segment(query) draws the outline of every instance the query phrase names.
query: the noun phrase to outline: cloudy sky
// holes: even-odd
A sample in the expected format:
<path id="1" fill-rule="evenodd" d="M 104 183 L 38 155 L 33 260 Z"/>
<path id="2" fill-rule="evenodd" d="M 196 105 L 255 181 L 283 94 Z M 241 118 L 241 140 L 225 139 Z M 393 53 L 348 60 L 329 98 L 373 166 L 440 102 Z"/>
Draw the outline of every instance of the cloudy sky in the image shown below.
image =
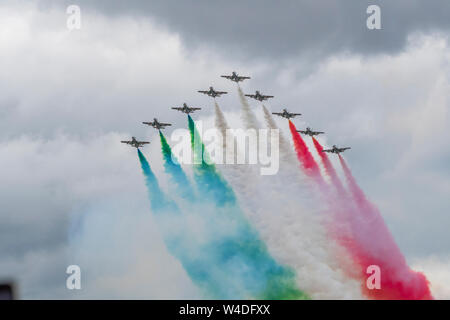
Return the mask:
<path id="1" fill-rule="evenodd" d="M 269 106 L 273 110 L 285 107 L 304 114 L 297 126 L 308 125 L 327 132 L 326 143 L 353 146 L 346 158 L 367 194 L 379 207 L 395 238 L 411 265 L 427 272 L 437 297 L 450 297 L 450 234 L 450 146 L 449 86 L 450 58 L 450 4 L 447 0 L 346 1 L 207 1 L 83 0 L 75 1 L 4 1 L 0 2 L 0 228 L 0 279 L 15 279 L 21 298 L 77 297 L 128 298 L 176 298 L 195 297 L 198 293 L 176 260 L 167 253 L 147 210 L 147 200 L 135 153 L 117 142 L 132 135 L 151 140 L 155 133 L 139 123 L 156 117 L 185 127 L 185 117 L 169 110 L 184 102 L 204 108 L 201 117 L 207 118 L 213 115 L 211 100 L 195 92 L 211 85 L 234 93 L 233 85 L 217 76 L 234 71 L 252 76 L 252 80 L 243 85 L 244 91 L 260 90 L 276 97 Z M 94 257 L 110 267 L 89 270 L 86 290 L 79 294 L 65 290 L 65 267 L 73 263 L 82 265 Z M 368 30 L 366 8 L 370 3 L 381 6 L 382 30 Z M 81 30 L 68 30 L 66 7 L 75 3 L 81 7 Z M 236 93 L 220 99 L 222 108 L 231 115 L 240 109 Z M 156 142 L 144 151 L 151 156 L 156 171 L 162 169 Z M 123 218 L 132 213 L 136 219 Z"/>

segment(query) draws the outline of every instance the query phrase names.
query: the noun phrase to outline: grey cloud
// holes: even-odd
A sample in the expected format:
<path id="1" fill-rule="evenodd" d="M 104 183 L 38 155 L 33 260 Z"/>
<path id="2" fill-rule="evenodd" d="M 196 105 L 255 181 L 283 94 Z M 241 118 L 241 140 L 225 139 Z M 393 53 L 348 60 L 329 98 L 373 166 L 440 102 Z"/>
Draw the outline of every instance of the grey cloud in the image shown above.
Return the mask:
<path id="1" fill-rule="evenodd" d="M 122 1 L 100 0 L 95 1 L 79 0 L 80 6 L 88 12 L 93 10 L 102 14 L 118 16 L 122 15 L 149 16 L 173 32 L 181 34 L 187 47 L 194 48 L 199 45 L 212 46 L 225 50 L 226 54 L 254 59 L 270 57 L 274 60 L 299 55 L 315 57 L 327 56 L 336 52 L 347 51 L 364 54 L 391 53 L 401 50 L 404 46 L 408 35 L 413 32 L 448 31 L 450 24 L 450 3 L 445 0 L 399 0 L 395 1 L 365 0 L 335 0 L 317 1 L 313 0 L 259 1 L 209 1 L 205 0 L 195 1 L 156 1 L 138 0 Z M 373 4 L 380 5 L 382 13 L 382 30 L 371 31 L 366 28 L 367 7 Z"/>

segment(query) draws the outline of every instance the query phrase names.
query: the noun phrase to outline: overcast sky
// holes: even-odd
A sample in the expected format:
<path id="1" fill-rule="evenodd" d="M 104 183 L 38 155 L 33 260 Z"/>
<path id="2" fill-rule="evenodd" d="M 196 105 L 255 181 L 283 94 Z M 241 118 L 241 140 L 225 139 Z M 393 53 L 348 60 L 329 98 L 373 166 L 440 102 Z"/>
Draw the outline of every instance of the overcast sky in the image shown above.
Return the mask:
<path id="1" fill-rule="evenodd" d="M 185 102 L 205 108 L 199 117 L 206 118 L 213 114 L 211 100 L 195 92 L 211 85 L 231 92 L 219 102 L 229 115 L 240 110 L 233 84 L 218 76 L 235 70 L 253 78 L 242 86 L 246 92 L 257 90 L 276 96 L 269 106 L 274 111 L 284 107 L 305 115 L 295 124 L 327 131 L 326 144 L 349 145 L 353 148 L 346 157 L 358 180 L 368 195 L 378 206 L 409 262 L 430 271 L 433 281 L 449 281 L 450 236 L 447 229 L 450 224 L 450 140 L 449 95 L 450 47 L 448 42 L 450 3 L 444 0 L 350 1 L 145 1 L 80 0 L 76 1 L 0 1 L 0 182 L 0 278 L 15 278 L 19 283 L 21 297 L 31 298 L 79 297 L 65 289 L 65 267 L 74 261 L 90 261 L 92 255 L 101 261 L 115 266 L 110 273 L 101 277 L 101 270 L 91 270 L 91 290 L 86 290 L 80 297 L 187 298 L 198 294 L 178 262 L 166 252 L 156 228 L 147 214 L 147 200 L 135 153 L 117 142 L 132 135 L 152 140 L 154 133 L 140 123 L 157 117 L 180 128 L 185 126 L 185 117 L 169 110 Z M 79 4 L 82 12 L 82 29 L 70 31 L 66 28 L 67 4 Z M 366 9 L 369 4 L 380 4 L 383 30 L 367 30 Z M 162 171 L 157 142 L 145 150 L 152 160 L 156 171 Z M 122 265 L 111 248 L 120 246 L 133 264 Z M 438 288 L 440 295 L 449 297 L 450 284 Z M 121 218 L 124 211 L 135 214 L 135 220 Z M 137 231 L 130 238 L 121 225 Z M 100 215 L 88 214 L 93 211 L 110 213 Z M 154 233 L 141 226 L 150 225 Z"/>

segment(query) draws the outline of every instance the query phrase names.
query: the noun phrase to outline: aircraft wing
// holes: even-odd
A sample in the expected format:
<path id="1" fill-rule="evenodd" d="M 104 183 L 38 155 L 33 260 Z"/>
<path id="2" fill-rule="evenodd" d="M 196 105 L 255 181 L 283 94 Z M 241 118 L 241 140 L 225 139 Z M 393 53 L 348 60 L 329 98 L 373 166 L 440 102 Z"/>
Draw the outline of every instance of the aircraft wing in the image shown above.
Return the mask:
<path id="1" fill-rule="evenodd" d="M 208 94 L 209 91 L 199 90 L 198 92 L 200 93 L 207 94 Z"/>
<path id="2" fill-rule="evenodd" d="M 245 96 L 252 98 L 256 98 L 256 95 L 250 94 L 245 94 Z"/>
<path id="3" fill-rule="evenodd" d="M 324 132 L 314 131 L 316 132 L 312 132 L 315 134 L 324 134 Z"/>
<path id="4" fill-rule="evenodd" d="M 272 112 L 272 114 L 280 116 L 284 114 L 283 113 L 277 112 Z"/>
<path id="5" fill-rule="evenodd" d="M 299 130 L 297 131 L 303 134 L 306 134 L 308 132 L 303 130 Z"/>
<path id="6" fill-rule="evenodd" d="M 233 77 L 226 75 L 222 75 L 220 76 L 227 79 L 231 79 Z"/>
<path id="7" fill-rule="evenodd" d="M 148 144 L 151 142 L 147 142 L 143 141 L 141 142 L 137 142 L 138 145 L 143 145 Z"/>
<path id="8" fill-rule="evenodd" d="M 173 107 L 170 109 L 179 110 L 179 111 L 183 109 L 180 107 Z"/>
<path id="9" fill-rule="evenodd" d="M 201 110 L 201 108 L 197 107 L 194 107 L 190 108 L 190 110 Z"/>
<path id="10" fill-rule="evenodd" d="M 121 143 L 130 144 L 133 142 L 131 141 L 121 141 Z"/>
<path id="11" fill-rule="evenodd" d="M 161 126 L 171 126 L 171 124 L 169 123 L 160 123 Z"/>
<path id="12" fill-rule="evenodd" d="M 216 91 L 216 94 L 226 94 L 229 92 L 220 91 Z"/>
<path id="13" fill-rule="evenodd" d="M 263 98 L 266 99 L 270 98 L 274 98 L 274 96 L 266 95 L 262 95 Z"/>
<path id="14" fill-rule="evenodd" d="M 302 114 L 300 113 L 289 113 L 293 116 L 299 116 Z"/>
<path id="15" fill-rule="evenodd" d="M 325 149 L 321 151 L 324 152 L 331 152 L 332 154 L 333 150 L 331 149 Z"/>
<path id="16" fill-rule="evenodd" d="M 351 149 L 350 147 L 346 147 L 344 148 L 339 148 L 339 152 L 342 152 L 346 150 Z"/>

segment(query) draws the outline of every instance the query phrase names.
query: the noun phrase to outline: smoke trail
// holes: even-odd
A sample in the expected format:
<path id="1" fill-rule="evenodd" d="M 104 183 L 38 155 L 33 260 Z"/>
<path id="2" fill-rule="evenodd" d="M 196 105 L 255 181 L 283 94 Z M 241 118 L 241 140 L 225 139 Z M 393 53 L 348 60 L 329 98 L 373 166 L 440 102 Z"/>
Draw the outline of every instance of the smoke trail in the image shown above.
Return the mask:
<path id="1" fill-rule="evenodd" d="M 320 223 L 320 219 L 315 209 L 304 210 L 312 197 L 308 190 L 310 181 L 304 177 L 298 169 L 298 162 L 295 158 L 292 148 L 287 141 L 280 138 L 280 171 L 276 175 L 262 177 L 257 170 L 257 166 L 240 165 L 228 166 L 221 168 L 235 190 L 240 203 L 245 205 L 245 212 L 256 227 L 267 245 L 270 252 L 278 261 L 295 269 L 298 286 L 313 298 L 320 299 L 344 299 L 361 298 L 360 289 L 358 282 L 345 276 L 333 255 L 342 253 L 327 238 Z M 248 129 L 255 129 L 259 128 L 254 115 L 248 106 L 241 91 L 240 93 L 244 125 Z M 216 113 L 216 127 L 224 134 L 229 127 L 220 109 Z M 278 129 L 266 108 L 265 113 L 266 121 L 270 129 Z M 228 143 L 224 143 L 224 149 L 229 148 Z M 347 252 L 343 252 L 344 258 Z"/>
<path id="2" fill-rule="evenodd" d="M 313 142 L 318 154 L 321 158 L 326 173 L 330 178 L 333 185 L 340 196 L 346 195 L 346 192 L 333 166 L 331 162 L 328 157 L 327 153 L 323 152 L 323 148 L 321 144 L 313 137 L 312 138 Z"/>
<path id="3" fill-rule="evenodd" d="M 279 139 L 281 156 L 283 156 L 283 160 L 292 161 L 292 155 L 293 155 L 291 146 L 290 144 L 283 134 L 280 131 Z M 268 128 L 274 130 L 279 130 L 279 129 L 274 120 L 271 114 L 263 104 L 262 106 L 265 120 Z"/>
<path id="4" fill-rule="evenodd" d="M 370 290 L 365 287 L 365 294 L 370 297 L 377 299 L 432 299 L 432 297 L 427 279 L 422 273 L 411 270 L 407 264 L 405 259 L 388 229 L 378 210 L 372 203 L 368 201 L 363 191 L 358 185 L 344 159 L 339 154 L 339 158 L 347 180 L 348 186 L 357 205 L 359 210 L 353 215 L 354 219 L 351 221 L 354 241 L 353 246 L 349 248 L 356 261 L 362 268 L 362 274 L 366 275 L 365 273 L 368 266 L 373 265 L 379 266 L 381 270 L 381 290 Z"/>
<path id="5" fill-rule="evenodd" d="M 214 253 L 216 264 L 227 270 L 228 277 L 233 279 L 243 286 L 243 290 L 251 297 L 263 299 L 304 299 L 309 298 L 298 289 L 295 283 L 295 273 L 290 269 L 280 265 L 270 256 L 264 243 L 260 240 L 258 235 L 248 222 L 237 205 L 234 193 L 227 183 L 217 171 L 213 164 L 206 164 L 203 159 L 208 159 L 208 155 L 199 136 L 192 118 L 188 116 L 192 147 L 198 158 L 202 155 L 202 160 L 200 164 L 194 166 L 194 172 L 197 183 L 206 196 L 212 197 L 216 206 L 204 214 L 205 219 L 208 219 L 211 237 L 208 241 L 215 250 Z M 224 200 L 222 194 L 227 191 L 232 195 Z M 223 117 L 222 126 L 226 123 Z M 201 148 L 195 150 L 200 144 Z M 221 197 L 217 196 L 218 192 Z"/>
<path id="6" fill-rule="evenodd" d="M 198 183 L 199 187 L 203 193 L 211 195 L 218 205 L 235 204 L 236 200 L 234 193 L 230 187 L 220 174 L 218 173 L 214 164 L 212 164 L 209 158 L 204 145 L 200 138 L 200 136 L 191 117 L 188 114 L 188 125 L 191 137 L 191 144 L 194 155 L 194 163 L 198 164 L 194 166 L 194 176 Z"/>
<path id="7" fill-rule="evenodd" d="M 149 193 L 150 202 L 152 210 L 158 213 L 164 211 L 170 214 L 177 213 L 178 211 L 176 204 L 167 198 L 160 188 L 156 178 L 151 169 L 147 160 L 140 150 L 137 148 L 138 155 L 143 173 L 146 179 L 145 180 Z"/>
<path id="8" fill-rule="evenodd" d="M 143 173 L 145 178 L 145 182 L 148 189 L 148 194 L 152 211 L 161 229 L 164 241 L 170 253 L 178 258 L 192 280 L 203 290 L 206 295 L 216 297 L 221 295 L 219 286 L 216 285 L 214 280 L 203 256 L 201 250 L 193 250 L 196 246 L 192 239 L 183 227 L 185 220 L 182 216 L 178 207 L 174 202 L 167 198 L 160 188 L 157 180 L 147 160 L 138 148 L 138 155 Z"/>
<path id="9" fill-rule="evenodd" d="M 289 121 L 290 130 L 293 137 L 295 150 L 305 172 L 317 182 L 320 187 L 322 197 L 325 197 L 326 211 L 333 213 L 330 217 L 337 219 L 336 224 L 331 226 L 326 224 L 329 230 L 338 234 L 339 243 L 347 248 L 355 259 L 359 264 L 368 267 L 368 263 L 366 249 L 369 243 L 360 243 L 364 236 L 366 237 L 364 240 L 369 241 L 367 237 L 369 229 L 372 225 L 368 223 L 364 225 L 361 224 L 353 206 L 349 203 L 346 203 L 348 196 L 340 197 L 336 197 L 331 194 L 325 184 L 321 176 L 319 167 L 312 156 L 302 138 L 297 132 L 295 127 L 291 121 Z M 378 291 L 368 290 L 366 286 L 363 286 L 364 293 L 370 297 L 378 297 L 391 298 L 398 294 L 399 286 L 394 290 L 385 289 L 383 295 Z M 392 266 L 396 265 L 399 266 L 403 265 L 403 269 L 407 270 L 406 261 L 397 258 L 389 264 L 383 263 L 383 269 L 388 270 L 388 265 L 393 271 Z M 384 226 L 384 230 L 386 230 L 383 219 L 377 219 L 372 216 L 370 219 L 365 219 L 378 226 L 379 233 L 384 234 L 380 226 Z M 420 280 L 423 275 L 418 275 L 414 272 L 414 276 L 417 281 L 418 294 L 414 294 L 415 297 L 420 296 L 423 285 Z M 364 208 L 371 207 L 362 200 L 366 198 L 359 197 L 357 203 Z M 395 288 L 395 283 L 385 278 L 384 284 Z M 367 279 L 366 269 L 364 267 L 361 271 L 360 278 Z M 274 126 L 267 117 L 267 111 L 265 111 L 266 121 L 269 127 Z M 372 239 L 378 239 L 378 233 L 372 233 Z M 342 185 L 338 179 L 333 182 L 336 186 Z M 250 112 L 243 104 L 244 114 Z M 361 195 L 360 189 L 355 189 L 356 194 Z M 392 255 L 384 249 L 385 256 Z M 410 271 L 403 274 L 412 275 Z M 384 250 L 378 250 L 379 255 Z M 247 126 L 249 126 L 250 121 L 247 121 Z M 251 119 L 247 114 L 247 119 Z M 345 191 L 342 187 L 341 191 Z M 379 249 L 383 249 L 382 245 Z M 331 165 L 328 169 L 332 168 Z M 427 296 L 425 291 L 425 297 Z"/>
<path id="10" fill-rule="evenodd" d="M 230 129 L 224 115 L 217 102 L 215 100 L 215 125 L 223 139 L 219 146 L 223 150 L 222 159 L 222 163 L 227 164 L 230 160 L 234 164 L 238 163 L 237 162 L 236 144 L 234 136 L 226 131 Z"/>
<path id="11" fill-rule="evenodd" d="M 361 188 L 358 185 L 345 161 L 341 155 L 339 153 L 339 160 L 341 164 L 351 192 L 352 192 L 355 201 L 360 208 L 365 209 L 363 213 L 373 213 L 373 205 L 367 200 L 365 195 Z"/>
<path id="12" fill-rule="evenodd" d="M 364 283 L 368 276 L 366 272 L 368 266 L 375 265 L 382 269 L 381 282 L 382 290 L 370 290 L 365 283 L 361 286 L 366 296 L 377 299 L 430 299 L 431 295 L 424 275 L 410 270 L 404 258 L 375 206 L 369 202 L 357 184 L 343 158 L 339 156 L 352 195 L 358 208 L 353 206 L 326 154 L 322 152 L 323 148 L 314 138 L 314 144 L 324 164 L 326 170 L 338 192 L 336 197 L 325 188 L 320 188 L 327 197 L 328 209 L 334 219 L 334 223 L 327 225 L 328 229 L 341 245 L 345 247 L 351 255 L 356 263 L 361 267 L 359 277 Z M 290 123 L 290 127 L 297 153 L 304 166 L 305 170 L 309 168 L 312 175 L 316 170 L 316 165 L 312 163 L 312 158 L 303 141 L 296 139 L 296 130 L 294 125 Z"/>
<path id="13" fill-rule="evenodd" d="M 215 102 L 215 127 L 219 129 L 222 136 L 222 137 L 226 138 L 227 134 L 227 130 L 229 129 L 227 122 L 223 113 L 216 101 Z M 224 138 L 222 146 L 225 151 L 226 149 L 226 141 Z"/>
<path id="14" fill-rule="evenodd" d="M 255 129 L 256 130 L 260 128 L 258 121 L 253 113 L 243 92 L 241 88 L 238 85 L 238 92 L 242 107 L 242 119 L 247 128 Z"/>
<path id="15" fill-rule="evenodd" d="M 289 128 L 291 132 L 294 143 L 294 147 L 298 158 L 301 163 L 306 174 L 315 179 L 319 184 L 324 185 L 324 182 L 322 178 L 320 170 L 316 162 L 304 141 L 298 132 L 294 124 L 289 119 Z"/>
<path id="16" fill-rule="evenodd" d="M 172 181 L 176 186 L 181 197 L 188 200 L 192 201 L 195 196 L 193 190 L 189 181 L 186 175 L 173 154 L 171 149 L 165 137 L 161 131 L 159 131 L 165 171 L 171 175 Z"/>
<path id="17" fill-rule="evenodd" d="M 182 213 L 177 205 L 162 192 L 145 156 L 138 150 L 139 158 L 148 190 L 151 207 L 162 233 L 166 246 L 171 254 L 179 260 L 190 277 L 203 292 L 205 296 L 217 299 L 243 299 L 256 296 L 254 292 L 249 292 L 242 283 L 243 279 L 253 279 L 246 282 L 256 282 L 251 274 L 244 274 L 248 270 L 242 267 L 247 264 L 234 254 L 233 242 L 228 241 L 229 233 L 224 237 L 216 227 L 206 227 L 205 223 L 211 226 L 215 226 L 212 218 L 199 214 L 199 206 L 187 207 Z M 221 228 L 230 228 L 222 223 Z M 261 287 L 257 293 L 264 291 Z"/>

